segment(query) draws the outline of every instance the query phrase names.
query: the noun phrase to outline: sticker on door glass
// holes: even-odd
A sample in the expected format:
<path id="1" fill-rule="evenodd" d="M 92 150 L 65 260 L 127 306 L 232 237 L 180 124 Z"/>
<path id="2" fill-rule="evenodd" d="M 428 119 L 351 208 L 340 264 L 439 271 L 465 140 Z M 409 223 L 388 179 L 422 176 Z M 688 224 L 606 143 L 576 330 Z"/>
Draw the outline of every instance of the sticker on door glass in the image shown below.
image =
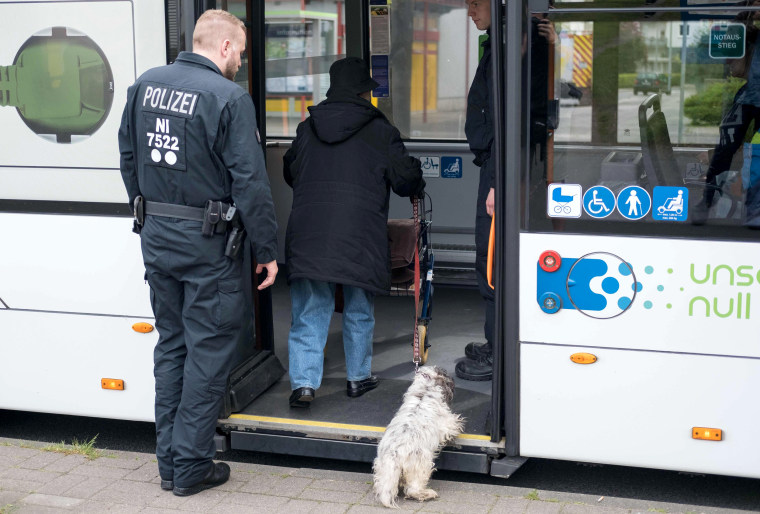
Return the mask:
<path id="1" fill-rule="evenodd" d="M 580 217 L 582 212 L 582 186 L 578 184 L 549 184 L 548 190 L 547 213 L 549 217 L 576 218 Z"/>

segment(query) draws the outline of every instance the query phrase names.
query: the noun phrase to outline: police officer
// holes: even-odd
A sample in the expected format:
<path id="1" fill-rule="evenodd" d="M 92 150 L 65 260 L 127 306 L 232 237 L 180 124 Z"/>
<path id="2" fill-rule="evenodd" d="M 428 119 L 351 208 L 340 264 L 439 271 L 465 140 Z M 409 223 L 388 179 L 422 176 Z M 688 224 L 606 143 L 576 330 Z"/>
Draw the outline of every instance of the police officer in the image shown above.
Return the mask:
<path id="1" fill-rule="evenodd" d="M 250 95 L 232 81 L 241 64 L 241 55 L 245 48 L 244 23 L 225 11 L 209 10 L 198 19 L 193 36 L 194 52 L 181 52 L 173 64 L 149 70 L 129 88 L 119 136 L 122 175 L 141 230 L 141 245 L 159 337 L 154 353 L 156 390 L 155 409 L 158 465 L 162 488 L 183 497 L 223 483 L 229 478 L 229 465 L 213 462 L 215 425 L 225 392 L 237 335 L 245 316 L 241 258 L 231 258 L 236 242 L 228 245 L 228 232 L 241 228 L 234 222 L 238 215 L 251 238 L 258 264 L 256 273 L 268 272 L 258 290 L 273 285 L 277 273 L 276 254 L 276 224 L 271 194 L 255 120 L 255 110 Z"/>

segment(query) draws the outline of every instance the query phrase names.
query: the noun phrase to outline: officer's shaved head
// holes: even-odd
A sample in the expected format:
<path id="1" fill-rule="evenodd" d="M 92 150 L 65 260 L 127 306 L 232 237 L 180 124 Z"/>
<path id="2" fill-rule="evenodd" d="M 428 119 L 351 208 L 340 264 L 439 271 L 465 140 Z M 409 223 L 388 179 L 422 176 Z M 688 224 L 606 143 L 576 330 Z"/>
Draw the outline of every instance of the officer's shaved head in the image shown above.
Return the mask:
<path id="1" fill-rule="evenodd" d="M 193 51 L 208 58 L 217 65 L 224 76 L 232 81 L 241 64 L 241 55 L 245 48 L 245 30 L 243 22 L 233 15 L 223 10 L 208 10 L 201 15 L 196 24 L 193 36 Z"/>
<path id="2" fill-rule="evenodd" d="M 193 46 L 194 50 L 215 51 L 218 47 L 225 39 L 230 41 L 237 42 L 240 37 L 240 31 L 245 32 L 244 23 L 235 16 L 226 11 L 220 10 L 207 10 L 197 20 L 193 35 Z"/>

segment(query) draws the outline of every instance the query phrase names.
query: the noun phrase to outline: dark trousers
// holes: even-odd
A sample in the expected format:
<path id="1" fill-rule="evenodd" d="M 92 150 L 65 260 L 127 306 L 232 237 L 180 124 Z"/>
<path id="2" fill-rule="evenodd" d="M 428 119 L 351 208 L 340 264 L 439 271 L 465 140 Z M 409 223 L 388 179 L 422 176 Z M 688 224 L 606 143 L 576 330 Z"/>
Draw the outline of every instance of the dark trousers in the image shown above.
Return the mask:
<path id="1" fill-rule="evenodd" d="M 485 316 L 484 333 L 486 341 L 491 345 L 493 341 L 495 311 L 494 290 L 488 285 L 487 274 L 487 258 L 491 219 L 486 210 L 485 202 L 490 191 L 490 176 L 488 172 L 481 168 L 476 210 L 475 231 L 476 256 L 475 267 L 479 291 L 485 302 Z"/>
<path id="2" fill-rule="evenodd" d="M 225 236 L 219 234 L 209 238 L 202 237 L 200 222 L 148 216 L 141 234 L 142 249 L 159 338 L 154 352 L 155 408 L 158 468 L 162 479 L 173 479 L 176 487 L 188 487 L 200 481 L 209 470 L 215 451 L 213 437 L 226 388 L 232 357 L 245 312 L 241 261 L 224 257 Z"/>

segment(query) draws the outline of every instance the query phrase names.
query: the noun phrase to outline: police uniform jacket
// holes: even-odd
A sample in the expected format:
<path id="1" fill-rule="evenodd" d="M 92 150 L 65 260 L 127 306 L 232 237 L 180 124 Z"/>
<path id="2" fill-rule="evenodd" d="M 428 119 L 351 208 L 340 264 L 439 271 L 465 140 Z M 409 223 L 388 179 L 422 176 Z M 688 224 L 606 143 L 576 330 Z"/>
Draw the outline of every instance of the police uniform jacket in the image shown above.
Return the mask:
<path id="1" fill-rule="evenodd" d="M 491 156 L 491 151 L 493 140 L 492 100 L 491 83 L 491 48 L 490 37 L 481 43 L 483 53 L 478 65 L 475 75 L 468 94 L 465 128 L 465 132 L 469 146 L 475 157 L 474 162 L 488 178 L 490 188 L 493 188 L 495 183 L 494 166 Z"/>
<path id="2" fill-rule="evenodd" d="M 390 287 L 390 259 L 387 230 L 390 189 L 402 196 L 421 195 L 425 185 L 419 160 L 409 155 L 396 128 L 369 102 L 355 95 L 342 94 L 333 96 L 309 109 L 310 117 L 298 125 L 296 137 L 290 150 L 284 155 L 284 178 L 293 189 L 293 203 L 286 234 L 286 258 L 288 279 L 305 278 L 354 286 L 379 294 L 387 293 Z"/>
<path id="3" fill-rule="evenodd" d="M 242 221 L 255 247 L 255 257 L 260 264 L 276 260 L 277 253 L 275 216 L 269 183 L 255 119 L 255 109 L 250 95 L 238 85 L 224 77 L 213 62 L 203 56 L 189 52 L 181 52 L 173 64 L 146 71 L 129 89 L 119 134 L 122 176 L 128 191 L 130 206 L 139 194 L 144 200 L 203 208 L 207 200 L 234 202 L 240 212 Z"/>

